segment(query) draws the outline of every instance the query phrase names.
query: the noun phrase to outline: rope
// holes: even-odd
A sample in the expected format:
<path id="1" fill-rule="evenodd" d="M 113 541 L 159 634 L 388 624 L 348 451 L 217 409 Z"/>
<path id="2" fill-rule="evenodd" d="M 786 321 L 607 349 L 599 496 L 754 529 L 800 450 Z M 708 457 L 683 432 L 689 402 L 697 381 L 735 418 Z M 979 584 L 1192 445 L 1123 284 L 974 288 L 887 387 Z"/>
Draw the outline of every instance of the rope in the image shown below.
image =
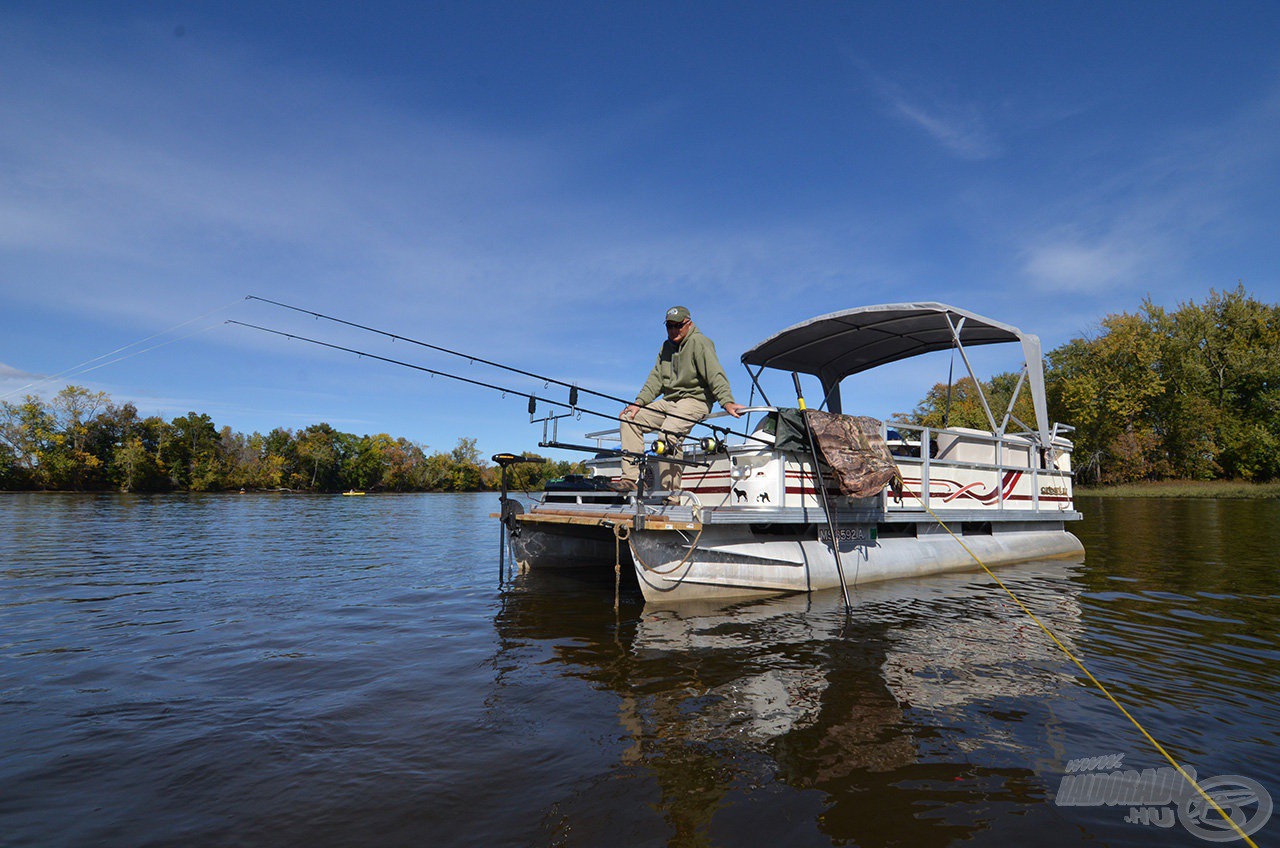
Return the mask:
<path id="1" fill-rule="evenodd" d="M 1225 811 L 1146 729 L 1089 670 L 1046 624 L 1041 621 L 1022 601 L 947 525 L 924 501 L 920 493 L 912 492 L 923 508 L 969 555 L 1019 607 L 1121 712 L 1174 768 L 1232 827 L 1243 841 L 1253 848 L 1258 847 L 1237 823 Z"/>
<path id="2" fill-rule="evenodd" d="M 706 525 L 703 523 L 692 541 L 684 558 L 674 566 L 665 570 L 660 570 L 651 566 L 643 561 L 633 545 L 629 545 L 634 560 L 647 571 L 654 574 L 665 575 L 673 573 L 686 565 L 692 557 Z M 712 508 L 719 508 L 728 502 L 730 496 L 727 491 L 720 504 Z M 686 492 L 695 502 L 700 505 L 700 501 L 690 492 Z M 614 525 L 616 536 L 621 525 Z"/>
<path id="3" fill-rule="evenodd" d="M 702 525 L 692 541 L 684 558 L 678 563 L 670 568 L 663 570 L 653 567 L 643 561 L 633 545 L 630 546 L 633 558 L 647 571 L 654 574 L 664 575 L 672 573 L 678 570 L 687 564 L 692 557 L 697 548 L 698 543 L 706 525 Z"/>
<path id="4" fill-rule="evenodd" d="M 615 590 L 614 609 L 616 617 L 620 610 L 621 552 L 621 542 L 630 537 L 630 528 L 622 524 L 613 524 L 615 539 Z"/>

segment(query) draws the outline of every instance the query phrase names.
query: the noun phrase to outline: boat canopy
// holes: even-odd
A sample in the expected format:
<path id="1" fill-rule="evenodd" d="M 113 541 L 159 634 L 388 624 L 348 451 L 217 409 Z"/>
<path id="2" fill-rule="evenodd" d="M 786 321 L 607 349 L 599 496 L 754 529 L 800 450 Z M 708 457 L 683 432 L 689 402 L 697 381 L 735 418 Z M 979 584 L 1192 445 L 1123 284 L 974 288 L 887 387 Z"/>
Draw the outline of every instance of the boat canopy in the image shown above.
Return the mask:
<path id="1" fill-rule="evenodd" d="M 816 317 L 784 329 L 744 352 L 740 360 L 746 365 L 815 375 L 822 384 L 829 410 L 840 412 L 839 384 L 845 377 L 893 362 L 936 351 L 956 348 L 963 354 L 964 348 L 979 345 L 1017 342 L 1022 344 L 1027 376 L 1042 442 L 1049 444 L 1049 426 L 1045 398 L 1041 347 L 1038 337 L 1008 325 L 959 308 L 936 302 L 923 302 L 864 306 Z"/>

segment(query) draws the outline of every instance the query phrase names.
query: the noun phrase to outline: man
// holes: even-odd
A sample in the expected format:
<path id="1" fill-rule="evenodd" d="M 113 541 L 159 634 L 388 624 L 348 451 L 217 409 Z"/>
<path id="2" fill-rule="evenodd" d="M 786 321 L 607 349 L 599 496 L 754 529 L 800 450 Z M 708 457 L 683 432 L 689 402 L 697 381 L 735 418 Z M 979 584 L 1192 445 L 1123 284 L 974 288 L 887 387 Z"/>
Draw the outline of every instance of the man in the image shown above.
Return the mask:
<path id="1" fill-rule="evenodd" d="M 714 402 L 719 402 L 728 414 L 739 418 L 744 407 L 734 402 L 729 382 L 716 354 L 714 343 L 697 330 L 686 307 L 674 305 L 665 315 L 667 338 L 660 350 L 655 365 L 633 403 L 621 412 L 621 438 L 623 451 L 638 453 L 644 450 L 644 433 L 661 432 L 673 447 L 673 456 L 681 456 L 679 445 L 695 423 L 709 414 Z M 616 491 L 629 492 L 637 488 L 639 468 L 631 458 L 623 457 L 621 478 L 612 484 Z M 659 487 L 670 492 L 677 490 L 680 484 L 681 466 L 669 463 L 661 463 Z"/>

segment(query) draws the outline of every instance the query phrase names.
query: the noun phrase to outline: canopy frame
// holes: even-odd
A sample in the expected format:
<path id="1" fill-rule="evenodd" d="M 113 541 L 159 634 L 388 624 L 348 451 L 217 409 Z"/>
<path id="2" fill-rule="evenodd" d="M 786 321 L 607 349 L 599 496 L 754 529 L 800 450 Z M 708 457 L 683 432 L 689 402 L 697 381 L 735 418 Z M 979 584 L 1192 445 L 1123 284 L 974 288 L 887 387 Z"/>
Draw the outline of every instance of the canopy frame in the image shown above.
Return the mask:
<path id="1" fill-rule="evenodd" d="M 1045 391 L 1042 348 L 1038 336 L 963 309 L 936 302 L 921 302 L 864 306 L 812 318 L 782 330 L 744 352 L 741 359 L 755 385 L 763 391 L 757 379 L 765 368 L 808 374 L 817 377 L 822 385 L 826 407 L 832 412 L 841 412 L 840 382 L 846 377 L 894 362 L 953 347 L 958 350 L 979 392 L 979 397 L 992 431 L 1002 434 L 1012 416 L 1012 403 L 998 425 L 967 355 L 965 347 L 1001 343 L 1020 343 L 1023 355 L 1023 373 L 1012 398 L 1014 402 L 1025 380 L 1030 393 L 1041 444 L 1051 448 L 1052 442 Z"/>

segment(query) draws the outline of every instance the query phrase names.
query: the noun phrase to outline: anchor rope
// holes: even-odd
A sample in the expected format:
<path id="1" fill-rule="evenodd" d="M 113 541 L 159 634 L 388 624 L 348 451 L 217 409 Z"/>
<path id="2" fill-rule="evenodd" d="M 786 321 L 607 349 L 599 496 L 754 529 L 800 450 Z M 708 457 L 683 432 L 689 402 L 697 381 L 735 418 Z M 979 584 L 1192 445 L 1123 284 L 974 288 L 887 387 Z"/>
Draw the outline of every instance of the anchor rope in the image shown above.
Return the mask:
<path id="1" fill-rule="evenodd" d="M 948 533 L 983 570 L 1052 641 L 1138 730 L 1173 767 L 1231 826 L 1243 841 L 1253 848 L 1257 848 L 1256 844 L 1214 798 L 1208 794 L 1194 777 L 1189 774 L 1135 716 L 1130 713 L 1110 691 L 1039 617 L 1034 614 L 1023 602 L 991 569 L 926 503 L 920 493 L 912 491 L 913 495 L 943 530 Z M 898 475 L 897 482 L 903 484 L 902 478 Z"/>
<path id="2" fill-rule="evenodd" d="M 614 606 L 615 616 L 619 613 L 620 607 L 621 556 L 621 542 L 630 537 L 630 531 L 625 525 L 617 524 L 614 526 L 615 544 L 615 564 L 614 568 L 615 576 L 615 591 Z"/>
<path id="3" fill-rule="evenodd" d="M 654 574 L 663 575 L 670 574 L 678 570 L 688 563 L 697 549 L 698 542 L 705 528 L 705 524 L 701 524 L 684 557 L 676 565 L 666 569 L 661 569 L 651 566 L 642 559 L 633 543 L 628 542 L 633 558 L 647 571 Z M 625 525 L 615 524 L 615 535 L 620 527 L 624 529 Z"/>
<path id="4" fill-rule="evenodd" d="M 693 540 L 690 544 L 685 556 L 673 567 L 663 570 L 654 567 L 645 562 L 636 549 L 634 544 L 629 541 L 628 545 L 635 560 L 642 568 L 651 573 L 661 575 L 671 574 L 687 564 L 697 549 L 698 543 L 706 527 L 705 523 L 700 522 L 698 531 Z M 726 492 L 720 504 L 711 508 L 716 509 L 724 506 L 728 502 L 732 487 L 730 492 Z M 624 525 L 614 524 L 615 536 Z M 700 504 L 692 493 L 687 493 L 696 501 Z M 630 530 L 628 528 L 627 532 L 629 537 Z"/>

